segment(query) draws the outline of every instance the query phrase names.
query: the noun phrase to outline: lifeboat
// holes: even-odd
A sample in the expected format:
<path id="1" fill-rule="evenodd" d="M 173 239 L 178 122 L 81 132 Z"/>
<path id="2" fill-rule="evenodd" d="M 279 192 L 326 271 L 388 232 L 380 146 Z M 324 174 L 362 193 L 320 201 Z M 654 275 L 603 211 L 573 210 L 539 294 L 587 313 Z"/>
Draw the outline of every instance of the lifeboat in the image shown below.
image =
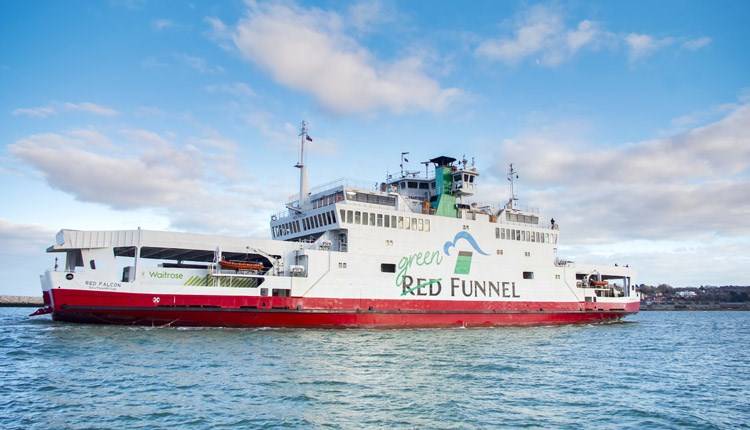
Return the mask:
<path id="1" fill-rule="evenodd" d="M 248 262 L 230 261 L 221 260 L 219 263 L 223 268 L 235 270 L 263 270 L 264 268 L 263 264 L 257 263 Z"/>
<path id="2" fill-rule="evenodd" d="M 608 281 L 592 281 L 592 285 L 597 286 L 606 286 L 608 285 Z"/>

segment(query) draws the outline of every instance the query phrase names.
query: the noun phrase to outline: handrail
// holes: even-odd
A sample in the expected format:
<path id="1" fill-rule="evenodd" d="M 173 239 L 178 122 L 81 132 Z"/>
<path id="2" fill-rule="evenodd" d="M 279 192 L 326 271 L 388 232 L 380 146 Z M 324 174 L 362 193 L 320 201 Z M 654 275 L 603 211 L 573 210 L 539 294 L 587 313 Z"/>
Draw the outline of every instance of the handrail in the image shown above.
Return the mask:
<path id="1" fill-rule="evenodd" d="M 314 187 L 309 190 L 309 194 L 313 195 L 330 189 L 334 189 L 340 186 L 358 189 L 367 189 L 378 190 L 378 182 L 368 181 L 346 177 L 342 177 Z M 289 203 L 299 202 L 299 193 L 294 194 L 289 196 L 288 204 Z"/>

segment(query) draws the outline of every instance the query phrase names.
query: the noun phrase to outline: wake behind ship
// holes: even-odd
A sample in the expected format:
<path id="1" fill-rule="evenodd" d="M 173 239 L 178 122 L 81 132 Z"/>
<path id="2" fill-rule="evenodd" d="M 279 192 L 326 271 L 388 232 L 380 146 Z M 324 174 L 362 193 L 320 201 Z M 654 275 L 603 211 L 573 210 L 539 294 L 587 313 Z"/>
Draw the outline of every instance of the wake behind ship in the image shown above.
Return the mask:
<path id="1" fill-rule="evenodd" d="M 633 268 L 584 264 L 558 259 L 559 224 L 541 222 L 537 211 L 517 209 L 513 186 L 515 174 L 512 164 L 509 171 L 510 200 L 498 210 L 464 201 L 473 195 L 479 174 L 473 163 L 441 155 L 423 164 L 433 167 L 433 174 L 404 171 L 404 152 L 401 173 L 374 187 L 372 183 L 342 179 L 307 190 L 304 144 L 309 139 L 304 121 L 300 132 L 300 193 L 291 198 L 284 211 L 270 217 L 272 240 L 147 230 L 101 231 L 61 230 L 47 252 L 64 254 L 64 267 L 47 270 L 41 278 L 45 306 L 32 315 L 51 313 L 55 321 L 150 325 L 251 327 L 458 327 L 583 323 L 617 320 L 640 309 Z"/>

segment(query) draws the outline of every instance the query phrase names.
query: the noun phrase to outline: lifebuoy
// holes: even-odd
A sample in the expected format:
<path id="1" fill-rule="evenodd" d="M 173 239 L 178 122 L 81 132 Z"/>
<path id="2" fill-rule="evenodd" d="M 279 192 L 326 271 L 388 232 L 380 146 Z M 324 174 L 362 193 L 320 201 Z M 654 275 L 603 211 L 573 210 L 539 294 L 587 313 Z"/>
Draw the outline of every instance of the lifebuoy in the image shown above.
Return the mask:
<path id="1" fill-rule="evenodd" d="M 277 216 L 276 215 L 272 215 L 271 219 L 272 221 L 276 221 L 277 220 Z"/>

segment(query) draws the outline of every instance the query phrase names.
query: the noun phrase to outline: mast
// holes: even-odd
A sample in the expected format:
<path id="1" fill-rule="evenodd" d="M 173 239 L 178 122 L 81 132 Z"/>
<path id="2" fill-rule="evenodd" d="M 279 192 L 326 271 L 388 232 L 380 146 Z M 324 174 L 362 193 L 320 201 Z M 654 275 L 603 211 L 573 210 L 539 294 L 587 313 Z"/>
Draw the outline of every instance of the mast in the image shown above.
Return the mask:
<path id="1" fill-rule="evenodd" d="M 307 131 L 307 123 L 303 120 L 300 125 L 300 155 L 299 162 L 294 166 L 300 169 L 300 186 L 298 206 L 301 209 L 307 198 L 307 175 L 305 163 L 304 153 L 305 141 L 308 140 Z"/>
<path id="2" fill-rule="evenodd" d="M 409 154 L 409 152 L 402 152 L 401 155 L 401 161 L 400 166 L 401 172 L 401 178 L 403 178 L 405 177 L 404 170 L 404 163 L 409 161 L 407 160 L 405 156 Z"/>
<path id="3" fill-rule="evenodd" d="M 510 185 L 510 198 L 506 206 L 507 208 L 511 209 L 515 209 L 515 203 L 518 199 L 515 193 L 514 186 L 514 179 L 518 179 L 517 171 L 513 168 L 513 163 L 509 163 L 509 170 L 507 176 L 508 181 L 510 182 L 509 187 Z"/>

